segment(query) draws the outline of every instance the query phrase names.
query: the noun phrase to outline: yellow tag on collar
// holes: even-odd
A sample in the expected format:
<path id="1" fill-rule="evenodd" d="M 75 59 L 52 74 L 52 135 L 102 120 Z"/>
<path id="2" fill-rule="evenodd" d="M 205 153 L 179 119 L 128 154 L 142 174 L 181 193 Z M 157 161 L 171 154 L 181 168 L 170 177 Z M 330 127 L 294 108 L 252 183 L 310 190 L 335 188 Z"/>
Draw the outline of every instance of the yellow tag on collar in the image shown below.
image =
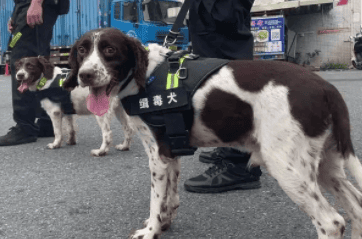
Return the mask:
<path id="1" fill-rule="evenodd" d="M 39 90 L 43 87 L 44 87 L 45 83 L 46 85 L 47 80 L 44 76 L 39 82 L 37 86 L 38 91 Z"/>

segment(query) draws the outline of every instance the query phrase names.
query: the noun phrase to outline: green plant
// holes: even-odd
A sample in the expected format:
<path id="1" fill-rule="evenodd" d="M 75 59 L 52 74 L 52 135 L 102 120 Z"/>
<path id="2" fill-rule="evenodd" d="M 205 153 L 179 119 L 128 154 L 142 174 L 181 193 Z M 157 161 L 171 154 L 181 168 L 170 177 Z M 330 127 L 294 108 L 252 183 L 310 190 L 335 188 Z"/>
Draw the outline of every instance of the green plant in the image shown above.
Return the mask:
<path id="1" fill-rule="evenodd" d="M 327 70 L 340 69 L 344 70 L 349 69 L 348 64 L 346 63 L 337 63 L 329 62 L 327 63 L 323 63 L 320 68 L 322 70 Z"/>

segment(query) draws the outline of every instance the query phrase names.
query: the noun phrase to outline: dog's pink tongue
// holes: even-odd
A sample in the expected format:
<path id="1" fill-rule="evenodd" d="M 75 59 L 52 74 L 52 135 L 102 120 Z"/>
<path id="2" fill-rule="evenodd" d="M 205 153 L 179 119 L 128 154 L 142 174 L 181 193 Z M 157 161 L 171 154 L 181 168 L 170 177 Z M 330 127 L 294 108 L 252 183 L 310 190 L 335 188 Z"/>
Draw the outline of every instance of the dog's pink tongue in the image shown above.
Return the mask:
<path id="1" fill-rule="evenodd" d="M 98 92 L 95 94 L 91 91 L 88 96 L 87 99 L 87 109 L 94 114 L 98 116 L 102 116 L 103 115 L 108 111 L 109 107 L 109 96 L 107 96 L 105 91 Z"/>
<path id="2" fill-rule="evenodd" d="M 18 88 L 18 92 L 19 90 L 22 94 L 24 91 L 24 89 L 25 91 L 28 87 L 27 83 L 26 82 L 22 83 Z"/>

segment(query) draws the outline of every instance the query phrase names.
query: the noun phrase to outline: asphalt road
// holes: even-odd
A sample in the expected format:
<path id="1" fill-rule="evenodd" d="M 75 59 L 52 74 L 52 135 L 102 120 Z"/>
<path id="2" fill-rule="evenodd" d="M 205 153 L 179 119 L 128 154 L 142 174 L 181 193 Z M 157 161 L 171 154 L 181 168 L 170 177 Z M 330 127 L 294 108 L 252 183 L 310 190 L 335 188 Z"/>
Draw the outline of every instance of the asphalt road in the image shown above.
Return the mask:
<path id="1" fill-rule="evenodd" d="M 65 146 L 54 151 L 45 148 L 54 138 L 42 138 L 31 144 L 0 148 L 0 238 L 15 239 L 31 238 L 38 239 L 64 239 L 127 238 L 131 230 L 140 228 L 143 222 L 149 215 L 150 177 L 148 166 L 148 160 L 138 137 L 134 138 L 130 151 L 122 152 L 112 148 L 107 156 L 99 158 L 91 156 L 90 150 L 101 145 L 101 132 L 94 117 L 78 117 L 77 122 L 77 146 Z M 163 234 L 162 238 L 224 239 L 228 238 L 253 239 L 266 239 L 317 238 L 317 233 L 309 218 L 290 200 L 265 170 L 261 178 L 262 188 L 248 191 L 236 191 L 218 194 L 197 194 L 186 192 L 183 188 L 184 181 L 188 178 L 200 174 L 209 166 L 198 161 L 199 150 L 195 157 L 183 157 L 179 188 L 181 205 L 178 210 L 178 214 L 170 230 Z M 359 118 L 362 114 L 361 102 L 362 76 L 357 70 L 346 72 L 325 72 L 317 73 L 330 80 L 342 92 L 350 111 L 353 141 L 357 154 L 361 159 L 362 147 L 362 122 Z M 6 134 L 9 128 L 13 125 L 10 86 L 10 77 L 0 76 L 0 135 Z M 118 144 L 123 138 L 121 127 L 114 119 L 112 126 L 114 142 Z M 348 225 L 346 238 L 350 238 L 350 225 Z"/>

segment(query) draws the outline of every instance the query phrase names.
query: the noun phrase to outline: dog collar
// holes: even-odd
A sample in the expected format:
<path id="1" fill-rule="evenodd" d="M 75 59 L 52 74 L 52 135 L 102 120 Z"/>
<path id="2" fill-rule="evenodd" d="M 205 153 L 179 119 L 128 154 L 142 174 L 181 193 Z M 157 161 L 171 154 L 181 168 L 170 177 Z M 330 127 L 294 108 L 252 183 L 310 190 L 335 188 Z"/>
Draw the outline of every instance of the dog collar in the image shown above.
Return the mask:
<path id="1" fill-rule="evenodd" d="M 120 92 L 124 90 L 128 85 L 133 78 L 134 76 L 134 70 L 135 72 L 134 68 L 132 69 L 131 70 L 128 75 L 124 81 L 124 83 L 121 87 L 119 91 Z"/>
<path id="2" fill-rule="evenodd" d="M 39 82 L 37 86 L 38 91 L 39 90 L 43 87 L 44 87 L 47 81 L 47 80 L 44 76 Z M 62 87 L 65 80 L 65 78 L 61 78 L 59 81 L 59 86 Z"/>
<path id="3" fill-rule="evenodd" d="M 38 84 L 37 87 L 38 91 L 39 90 L 43 87 L 44 87 L 47 81 L 48 80 L 44 77 L 42 78 L 41 79 Z"/>

